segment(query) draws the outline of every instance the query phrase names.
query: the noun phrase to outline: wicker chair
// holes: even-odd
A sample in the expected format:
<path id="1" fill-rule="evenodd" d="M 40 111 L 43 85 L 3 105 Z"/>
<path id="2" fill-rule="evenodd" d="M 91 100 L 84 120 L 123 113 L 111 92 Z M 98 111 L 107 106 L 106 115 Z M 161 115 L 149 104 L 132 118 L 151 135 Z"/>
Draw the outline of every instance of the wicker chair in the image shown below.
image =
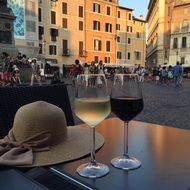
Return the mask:
<path id="1" fill-rule="evenodd" d="M 29 103 L 40 100 L 46 101 L 55 105 L 56 105 L 62 109 L 65 113 L 65 114 L 67 121 L 67 125 L 74 125 L 73 113 L 72 112 L 70 102 L 66 85 L 62 84 L 58 84 L 56 85 L 52 85 L 32 86 L 28 86 L 8 87 L 4 87 L 0 88 L 0 136 L 1 138 L 5 136 L 12 127 L 15 114 L 18 109 L 22 106 Z"/>

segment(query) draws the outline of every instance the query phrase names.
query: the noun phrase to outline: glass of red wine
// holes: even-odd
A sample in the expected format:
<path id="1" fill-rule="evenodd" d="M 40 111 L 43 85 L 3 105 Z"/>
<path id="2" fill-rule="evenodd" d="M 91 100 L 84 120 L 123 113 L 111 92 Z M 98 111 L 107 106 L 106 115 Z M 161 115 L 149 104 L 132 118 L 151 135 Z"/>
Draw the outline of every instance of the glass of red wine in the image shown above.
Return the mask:
<path id="1" fill-rule="evenodd" d="M 131 157 L 128 153 L 128 131 L 129 121 L 130 121 L 143 110 L 143 105 L 144 107 L 143 100 L 142 91 L 138 81 L 138 76 L 135 74 L 115 74 L 114 79 L 113 85 L 112 85 L 110 101 L 111 101 L 111 111 L 120 119 L 124 122 L 124 152 L 123 156 L 116 157 L 111 160 L 111 163 L 114 167 L 125 170 L 130 170 L 139 168 L 141 166 L 141 162 L 137 159 L 133 157 Z"/>

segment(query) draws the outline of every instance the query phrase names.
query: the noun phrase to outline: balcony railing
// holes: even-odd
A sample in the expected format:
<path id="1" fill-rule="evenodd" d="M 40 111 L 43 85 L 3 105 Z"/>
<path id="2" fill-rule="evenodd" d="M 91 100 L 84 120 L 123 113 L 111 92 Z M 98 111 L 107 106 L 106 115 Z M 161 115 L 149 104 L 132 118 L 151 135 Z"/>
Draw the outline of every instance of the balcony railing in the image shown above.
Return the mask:
<path id="1" fill-rule="evenodd" d="M 79 56 L 82 57 L 86 57 L 87 55 L 87 51 L 83 50 L 79 51 Z"/>
<path id="2" fill-rule="evenodd" d="M 63 49 L 62 54 L 62 56 L 70 56 L 70 49 Z"/>

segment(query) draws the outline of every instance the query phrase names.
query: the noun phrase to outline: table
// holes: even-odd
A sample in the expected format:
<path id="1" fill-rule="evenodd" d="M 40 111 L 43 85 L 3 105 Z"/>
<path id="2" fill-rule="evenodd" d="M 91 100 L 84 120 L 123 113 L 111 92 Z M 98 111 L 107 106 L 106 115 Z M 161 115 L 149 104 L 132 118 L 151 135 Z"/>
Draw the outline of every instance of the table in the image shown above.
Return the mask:
<path id="1" fill-rule="evenodd" d="M 124 171 L 113 167 L 109 162 L 112 158 L 123 154 L 123 124 L 118 118 L 110 118 L 102 122 L 96 129 L 99 132 L 105 137 L 105 144 L 96 154 L 96 160 L 109 166 L 110 170 L 109 174 L 101 178 L 93 179 L 83 178 L 76 173 L 76 169 L 80 164 L 91 161 L 89 156 L 78 160 L 58 165 L 53 167 L 54 171 L 62 172 L 67 174 L 80 181 L 93 187 L 92 189 L 109 190 L 169 190 L 167 189 L 176 190 L 190 190 L 190 184 L 190 131 L 182 129 L 135 121 L 131 121 L 129 125 L 129 154 L 136 157 L 142 162 L 142 166 L 138 169 L 129 171 Z"/>

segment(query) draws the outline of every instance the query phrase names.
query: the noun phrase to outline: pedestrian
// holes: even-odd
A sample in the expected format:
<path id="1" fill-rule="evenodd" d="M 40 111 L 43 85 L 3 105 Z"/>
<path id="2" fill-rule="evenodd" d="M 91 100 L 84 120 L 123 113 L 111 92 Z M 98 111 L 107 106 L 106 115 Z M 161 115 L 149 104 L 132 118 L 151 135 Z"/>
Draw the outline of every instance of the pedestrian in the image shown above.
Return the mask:
<path id="1" fill-rule="evenodd" d="M 160 80 L 160 74 L 161 76 L 160 72 L 161 74 L 160 69 L 161 68 L 157 67 L 155 73 L 155 81 L 156 85 L 158 85 Z"/>
<path id="2" fill-rule="evenodd" d="M 168 73 L 165 65 L 163 68 L 162 66 L 161 77 L 162 75 L 161 80 L 161 84 L 168 84 Z"/>
<path id="3" fill-rule="evenodd" d="M 14 67 L 14 70 L 11 77 L 11 84 L 14 86 L 20 85 L 21 84 L 20 73 L 18 67 Z"/>
<path id="4" fill-rule="evenodd" d="M 168 85 L 172 83 L 173 79 L 173 69 L 171 65 L 168 67 Z"/>
<path id="5" fill-rule="evenodd" d="M 180 63 L 181 69 L 181 73 L 179 81 L 179 85 L 182 86 L 183 77 L 184 71 L 184 67 L 183 69 L 182 63 Z"/>
<path id="6" fill-rule="evenodd" d="M 32 69 L 31 81 L 30 85 L 32 86 L 34 81 L 35 78 L 40 86 L 41 84 L 41 75 L 40 66 L 37 62 L 36 59 L 32 59 L 31 65 Z"/>
<path id="7" fill-rule="evenodd" d="M 182 68 L 178 61 L 177 62 L 173 69 L 173 73 L 175 85 L 175 87 L 179 87 L 180 78 L 182 73 Z"/>
<path id="8" fill-rule="evenodd" d="M 2 53 L 1 57 L 3 61 L 2 76 L 2 81 L 3 79 L 5 86 L 7 82 L 8 83 L 9 83 L 11 78 L 11 68 L 12 70 L 11 64 L 11 60 L 9 54 L 5 52 L 2 52 Z"/>

